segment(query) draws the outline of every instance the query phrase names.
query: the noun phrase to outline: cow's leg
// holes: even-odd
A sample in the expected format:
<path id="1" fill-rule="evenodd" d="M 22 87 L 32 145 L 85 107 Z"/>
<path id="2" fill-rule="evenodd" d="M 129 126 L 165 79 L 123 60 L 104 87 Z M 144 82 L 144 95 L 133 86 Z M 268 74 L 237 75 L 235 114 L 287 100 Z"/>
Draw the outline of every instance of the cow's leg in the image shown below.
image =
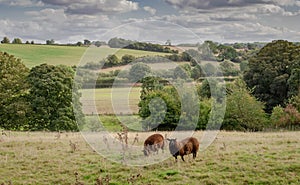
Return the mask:
<path id="1" fill-rule="evenodd" d="M 184 161 L 185 161 L 183 155 L 181 155 L 181 159 Z"/>

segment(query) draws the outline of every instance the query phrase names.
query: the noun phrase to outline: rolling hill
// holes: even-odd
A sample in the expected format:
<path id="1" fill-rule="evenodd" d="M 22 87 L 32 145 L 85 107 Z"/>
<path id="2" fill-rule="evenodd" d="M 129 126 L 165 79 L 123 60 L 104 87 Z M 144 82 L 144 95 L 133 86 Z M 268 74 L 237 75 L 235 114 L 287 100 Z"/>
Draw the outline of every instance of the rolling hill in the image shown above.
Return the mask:
<path id="1" fill-rule="evenodd" d="M 21 59 L 27 67 L 31 68 L 40 64 L 45 63 L 55 65 L 61 64 L 70 66 L 77 65 L 82 65 L 88 62 L 96 62 L 106 57 L 111 54 L 115 54 L 119 58 L 126 54 L 133 55 L 137 57 L 144 56 L 152 56 L 159 55 L 161 56 L 170 54 L 164 53 L 144 51 L 139 50 L 123 49 L 104 47 L 84 47 L 70 46 L 48 45 L 38 45 L 16 44 L 0 44 L 0 51 L 9 53 Z"/>

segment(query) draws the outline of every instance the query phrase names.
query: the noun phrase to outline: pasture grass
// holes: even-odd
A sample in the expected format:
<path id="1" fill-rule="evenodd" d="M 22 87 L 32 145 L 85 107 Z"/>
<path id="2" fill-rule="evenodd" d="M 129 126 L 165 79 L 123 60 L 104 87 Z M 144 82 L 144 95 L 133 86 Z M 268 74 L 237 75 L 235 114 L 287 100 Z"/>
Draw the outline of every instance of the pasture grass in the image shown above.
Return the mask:
<path id="1" fill-rule="evenodd" d="M 20 58 L 27 67 L 31 68 L 38 65 L 45 63 L 49 64 L 50 65 L 57 65 L 61 64 L 70 66 L 78 64 L 82 55 L 83 55 L 86 49 L 85 47 L 62 46 L 40 45 L 15 44 L 1 44 L 0 47 L 0 51 L 9 53 L 9 54 L 13 55 L 18 58 Z"/>
<path id="2" fill-rule="evenodd" d="M 94 184 L 98 181 L 108 179 L 109 184 L 170 184 L 175 185 L 190 184 L 194 185 L 203 184 L 300 184 L 300 143 L 299 132 L 250 133 L 232 132 L 220 132 L 215 140 L 204 152 L 201 148 L 195 161 L 191 156 L 185 157 L 186 163 L 180 160 L 176 163 L 172 157 L 160 163 L 147 166 L 133 167 L 109 161 L 96 153 L 91 148 L 85 141 L 80 133 L 62 133 L 57 138 L 57 133 L 37 132 L 13 132 L 8 136 L 1 135 L 0 150 L 0 183 L 9 184 L 75 184 L 80 182 L 84 184 Z M 138 144 L 142 145 L 144 139 L 152 133 L 140 133 L 140 140 Z M 196 132 L 194 136 L 201 139 L 203 132 Z M 129 143 L 131 143 L 135 133 L 129 133 Z M 70 142 L 75 143 L 77 149 L 73 150 L 70 146 Z"/>
<path id="3" fill-rule="evenodd" d="M 154 56 L 158 55 L 162 56 L 165 55 L 169 55 L 168 53 L 152 52 L 137 50 L 123 49 L 104 47 L 86 47 L 68 46 L 46 45 L 41 45 L 19 44 L 0 44 L 0 52 L 6 52 L 18 58 L 20 58 L 25 65 L 30 68 L 41 64 L 46 63 L 50 65 L 61 65 L 59 64 L 70 66 L 84 65 L 88 62 L 97 62 L 105 58 L 111 54 L 116 54 L 117 57 L 120 58 L 126 54 L 133 55 L 137 57 L 146 56 Z"/>
<path id="4" fill-rule="evenodd" d="M 94 113 L 103 114 L 125 114 L 134 113 L 134 114 L 138 112 L 138 104 L 140 100 L 140 94 L 141 88 L 137 87 L 130 88 L 132 89 L 126 88 L 112 88 L 90 89 L 85 89 L 81 90 L 82 96 L 80 100 L 82 104 L 83 112 L 86 114 L 96 114 Z"/>
<path id="5" fill-rule="evenodd" d="M 140 124 L 141 118 L 137 115 L 97 115 L 96 118 L 96 122 L 94 116 L 85 116 L 86 122 L 87 123 L 83 126 L 82 130 L 86 131 L 89 130 L 96 130 L 94 131 L 106 130 L 112 132 L 118 132 L 123 131 L 123 129 L 122 124 L 126 126 L 129 130 L 134 131 L 141 131 L 142 129 Z"/>

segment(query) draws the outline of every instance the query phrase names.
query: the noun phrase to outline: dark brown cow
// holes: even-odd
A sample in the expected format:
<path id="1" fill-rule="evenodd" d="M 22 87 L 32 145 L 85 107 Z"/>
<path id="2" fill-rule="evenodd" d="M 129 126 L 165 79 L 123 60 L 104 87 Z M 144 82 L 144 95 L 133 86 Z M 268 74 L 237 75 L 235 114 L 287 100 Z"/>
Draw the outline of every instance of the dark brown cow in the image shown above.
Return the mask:
<path id="1" fill-rule="evenodd" d="M 176 139 L 167 139 L 170 143 L 169 142 L 169 147 L 170 153 L 174 156 L 176 161 L 177 161 L 177 156 L 180 155 L 182 160 L 184 161 L 184 155 L 193 154 L 193 159 L 195 159 L 198 151 L 199 149 L 199 142 L 196 138 L 192 137 L 190 137 L 178 142 L 177 143 Z"/>

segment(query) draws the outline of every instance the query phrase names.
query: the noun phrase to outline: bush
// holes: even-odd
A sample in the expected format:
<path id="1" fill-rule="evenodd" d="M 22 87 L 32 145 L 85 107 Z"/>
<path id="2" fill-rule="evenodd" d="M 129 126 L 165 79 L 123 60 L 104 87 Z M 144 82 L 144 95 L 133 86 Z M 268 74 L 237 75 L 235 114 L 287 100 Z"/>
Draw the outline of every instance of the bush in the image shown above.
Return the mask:
<path id="1" fill-rule="evenodd" d="M 231 86 L 228 90 L 229 94 L 227 96 L 226 112 L 224 121 L 221 129 L 229 130 L 252 131 L 260 131 L 264 129 L 267 125 L 266 124 L 267 122 L 266 115 L 263 109 L 264 108 L 264 104 L 255 99 L 250 93 L 250 91 L 248 90 L 244 81 L 238 78 Z"/>
<path id="2" fill-rule="evenodd" d="M 299 128 L 300 126 L 300 114 L 293 105 L 289 104 L 284 109 L 284 111 L 282 115 L 277 123 L 277 126 L 283 128 Z"/>
<path id="3" fill-rule="evenodd" d="M 278 105 L 279 106 L 275 106 L 272 111 L 272 113 L 270 119 L 271 124 L 270 126 L 274 128 L 276 128 L 280 125 L 281 125 L 280 121 L 282 117 L 283 117 L 285 113 L 284 112 L 284 108 L 283 110 L 282 106 Z"/>

